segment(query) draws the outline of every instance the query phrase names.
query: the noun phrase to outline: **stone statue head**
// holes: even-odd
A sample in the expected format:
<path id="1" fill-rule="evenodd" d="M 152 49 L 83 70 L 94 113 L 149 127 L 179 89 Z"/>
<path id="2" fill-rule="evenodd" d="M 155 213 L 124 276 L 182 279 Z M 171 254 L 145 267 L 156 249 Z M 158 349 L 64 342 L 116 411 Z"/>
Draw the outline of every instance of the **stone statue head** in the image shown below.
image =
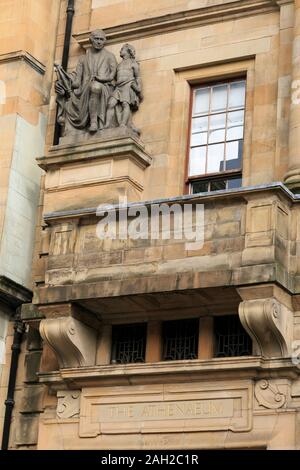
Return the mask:
<path id="1" fill-rule="evenodd" d="M 127 54 L 130 58 L 135 59 L 136 55 L 135 47 L 127 43 L 123 45 L 120 52 L 120 55 L 123 59 L 124 55 L 126 58 Z"/>
<path id="2" fill-rule="evenodd" d="M 99 50 L 103 49 L 104 46 L 106 42 L 106 36 L 103 30 L 99 29 L 92 31 L 89 38 L 92 45 L 94 49 Z"/>

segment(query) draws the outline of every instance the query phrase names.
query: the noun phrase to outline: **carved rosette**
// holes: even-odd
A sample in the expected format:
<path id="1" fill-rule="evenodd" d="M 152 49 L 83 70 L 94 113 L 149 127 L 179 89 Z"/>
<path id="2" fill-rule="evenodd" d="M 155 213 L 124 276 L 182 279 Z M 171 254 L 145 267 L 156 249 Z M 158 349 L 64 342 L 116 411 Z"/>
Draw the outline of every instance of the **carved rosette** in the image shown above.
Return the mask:
<path id="1" fill-rule="evenodd" d="M 41 321 L 40 328 L 40 333 L 43 339 L 53 350 L 57 356 L 60 368 L 72 368 L 77 367 L 90 366 L 95 364 L 96 348 L 96 331 L 77 320 L 71 317 L 61 317 L 63 318 L 47 319 Z"/>
<path id="2" fill-rule="evenodd" d="M 254 391 L 257 402 L 262 406 L 269 409 L 278 409 L 284 406 L 286 402 L 286 395 L 280 392 L 276 384 L 265 379 L 257 382 L 255 386 L 255 390 Z"/>
<path id="3" fill-rule="evenodd" d="M 80 391 L 77 390 L 73 391 L 58 391 L 57 394 L 58 399 L 57 410 L 57 414 L 58 418 L 63 419 L 75 418 L 79 416 L 80 406 Z"/>
<path id="4" fill-rule="evenodd" d="M 239 313 L 240 319 L 245 329 L 252 338 L 261 355 L 268 358 L 275 357 L 287 357 L 289 354 L 289 340 L 288 336 L 290 329 L 291 317 L 288 312 L 283 310 L 282 306 L 275 298 L 248 300 L 241 303 L 239 307 Z"/>

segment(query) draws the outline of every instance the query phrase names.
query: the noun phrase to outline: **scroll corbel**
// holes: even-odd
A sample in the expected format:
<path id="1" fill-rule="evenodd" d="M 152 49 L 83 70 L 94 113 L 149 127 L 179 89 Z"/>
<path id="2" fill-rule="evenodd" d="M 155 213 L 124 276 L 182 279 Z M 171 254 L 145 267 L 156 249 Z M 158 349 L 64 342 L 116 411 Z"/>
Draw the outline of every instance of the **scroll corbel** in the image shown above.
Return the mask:
<path id="1" fill-rule="evenodd" d="M 46 319 L 41 321 L 40 328 L 40 333 L 43 339 L 52 349 L 57 356 L 60 368 L 69 368 L 90 366 L 95 364 L 96 350 L 96 345 L 97 333 L 91 328 L 72 317 L 60 317 L 62 318 Z"/>
<path id="2" fill-rule="evenodd" d="M 248 333 L 252 338 L 256 347 L 260 355 L 268 358 L 275 357 L 288 357 L 290 353 L 290 349 L 292 326 L 292 313 L 274 298 L 268 298 L 264 299 L 259 299 L 243 301 L 239 307 L 239 314 L 241 322 Z"/>

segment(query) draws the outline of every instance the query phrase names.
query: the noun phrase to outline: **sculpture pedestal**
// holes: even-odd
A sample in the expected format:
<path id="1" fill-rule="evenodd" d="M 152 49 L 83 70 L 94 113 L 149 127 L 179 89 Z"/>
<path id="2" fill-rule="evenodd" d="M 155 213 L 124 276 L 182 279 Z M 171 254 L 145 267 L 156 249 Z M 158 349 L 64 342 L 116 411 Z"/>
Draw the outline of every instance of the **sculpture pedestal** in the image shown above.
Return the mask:
<path id="1" fill-rule="evenodd" d="M 115 204 L 126 197 L 128 201 L 139 201 L 143 192 L 144 174 L 145 170 L 151 163 L 151 157 L 146 152 L 142 143 L 135 134 L 127 129 L 116 128 L 102 131 L 89 138 L 82 137 L 80 142 L 66 143 L 52 147 L 46 156 L 37 160 L 40 167 L 46 171 L 44 203 L 44 212 L 48 212 L 96 207 L 100 204 Z"/>

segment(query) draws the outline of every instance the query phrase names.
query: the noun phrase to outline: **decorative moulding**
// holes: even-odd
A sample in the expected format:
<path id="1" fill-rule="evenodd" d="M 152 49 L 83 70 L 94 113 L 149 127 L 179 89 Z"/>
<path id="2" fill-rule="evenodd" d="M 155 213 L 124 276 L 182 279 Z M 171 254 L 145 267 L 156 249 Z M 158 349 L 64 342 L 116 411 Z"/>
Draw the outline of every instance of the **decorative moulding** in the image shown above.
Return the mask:
<path id="1" fill-rule="evenodd" d="M 79 417 L 80 405 L 80 390 L 65 390 L 63 391 L 58 391 L 57 394 L 58 401 L 57 404 L 57 417 L 60 419 L 67 419 Z"/>
<path id="2" fill-rule="evenodd" d="M 150 165 L 152 161 L 151 157 L 145 150 L 144 146 L 139 140 L 129 136 L 122 137 L 106 140 L 101 139 L 88 141 L 75 144 L 68 144 L 55 146 L 51 148 L 46 156 L 37 159 L 38 165 L 45 170 L 62 167 L 60 166 L 70 163 L 86 161 L 96 159 L 106 159 L 110 157 L 116 160 L 128 157 L 144 169 Z"/>
<path id="3" fill-rule="evenodd" d="M 23 61 L 32 68 L 36 71 L 42 75 L 44 75 L 46 70 L 46 68 L 44 64 L 43 64 L 37 59 L 28 52 L 27 51 L 19 50 L 20 51 L 15 51 L 0 55 L 0 64 L 5 63 L 17 61 Z"/>
<path id="4" fill-rule="evenodd" d="M 140 385 L 147 383 L 151 380 L 157 383 L 179 383 L 188 381 L 191 373 L 195 379 L 204 380 L 220 379 L 228 380 L 228 374 L 233 371 L 238 372 L 245 378 L 252 379 L 258 375 L 258 371 L 265 377 L 271 377 L 275 370 L 278 375 L 283 374 L 293 380 L 299 376 L 299 371 L 288 358 L 274 359 L 267 359 L 256 356 L 249 357 L 229 358 L 218 358 L 207 360 L 199 360 L 185 361 L 184 371 L 177 368 L 179 363 L 156 363 L 115 365 L 101 365 L 89 367 L 63 369 L 59 371 L 51 372 L 39 373 L 39 382 L 42 383 L 57 386 L 61 386 L 64 382 L 71 383 L 79 388 L 89 386 L 93 383 L 95 386 L 107 384 L 115 386 L 126 385 L 131 385 L 134 377 L 134 384 Z"/>
<path id="5" fill-rule="evenodd" d="M 257 14 L 266 13 L 277 11 L 279 7 L 276 0 L 242 0 L 238 1 L 233 1 L 227 4 L 217 5 L 169 14 L 157 17 L 149 18 L 134 22 L 120 25 L 104 29 L 109 44 L 120 43 L 118 42 L 132 40 L 189 28 L 228 20 L 234 18 Z M 87 31 L 72 35 L 83 48 L 89 47 L 89 39 L 90 31 Z"/>
<path id="6" fill-rule="evenodd" d="M 271 381 L 264 379 L 257 382 L 254 389 L 255 393 L 255 397 L 258 403 L 265 408 L 270 409 L 278 409 L 284 406 L 286 402 L 286 395 L 280 391 L 276 383 L 273 381 L 269 382 Z"/>
<path id="7" fill-rule="evenodd" d="M 227 199 L 227 200 L 240 198 L 246 200 L 255 193 L 262 193 L 262 194 L 273 191 L 281 195 L 293 203 L 300 202 L 300 197 L 293 194 L 282 182 L 270 183 L 272 184 L 245 187 L 229 190 L 222 190 L 214 192 L 210 192 L 166 198 L 149 200 L 143 201 L 143 205 L 149 206 L 153 204 L 193 203 L 207 201 L 213 201 L 221 199 Z M 88 207 L 90 208 L 85 208 L 70 210 L 47 212 L 44 215 L 44 219 L 47 224 L 53 221 L 60 219 L 83 217 L 88 217 L 96 215 L 97 207 Z M 136 206 L 140 204 L 140 202 L 128 203 L 128 207 L 132 206 Z M 46 156 L 42 159 L 39 159 L 39 162 L 46 162 Z M 115 204 L 114 208 L 119 211 L 119 206 Z"/>
<path id="8" fill-rule="evenodd" d="M 170 384 L 149 384 L 142 389 L 134 383 L 130 386 L 130 403 L 128 403 L 128 391 L 126 387 L 90 387 L 82 390 L 79 430 L 80 438 L 94 438 L 102 434 L 121 434 L 174 433 L 178 433 L 178 426 L 184 426 L 184 432 L 219 431 L 246 432 L 252 429 L 253 390 L 251 381 L 242 382 L 220 383 L 213 389 L 210 384 L 209 391 L 205 388 L 208 384 L 204 382 L 194 382 L 188 389 L 184 383 L 174 385 Z"/>

